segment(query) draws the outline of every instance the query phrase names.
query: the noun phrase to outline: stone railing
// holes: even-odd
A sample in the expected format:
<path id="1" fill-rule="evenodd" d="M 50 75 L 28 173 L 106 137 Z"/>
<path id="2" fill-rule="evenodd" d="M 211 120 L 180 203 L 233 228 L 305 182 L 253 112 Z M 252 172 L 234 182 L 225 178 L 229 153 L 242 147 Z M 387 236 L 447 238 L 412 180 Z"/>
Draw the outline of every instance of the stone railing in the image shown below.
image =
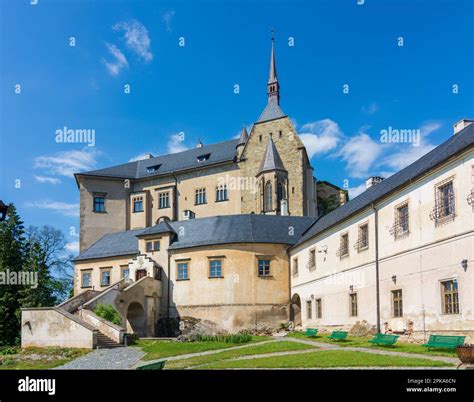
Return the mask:
<path id="1" fill-rule="evenodd" d="M 117 342 L 121 344 L 123 343 L 123 338 L 126 331 L 123 327 L 112 323 L 98 316 L 91 311 L 86 309 L 81 309 L 79 315 L 83 321 L 91 325 L 110 338 Z"/>

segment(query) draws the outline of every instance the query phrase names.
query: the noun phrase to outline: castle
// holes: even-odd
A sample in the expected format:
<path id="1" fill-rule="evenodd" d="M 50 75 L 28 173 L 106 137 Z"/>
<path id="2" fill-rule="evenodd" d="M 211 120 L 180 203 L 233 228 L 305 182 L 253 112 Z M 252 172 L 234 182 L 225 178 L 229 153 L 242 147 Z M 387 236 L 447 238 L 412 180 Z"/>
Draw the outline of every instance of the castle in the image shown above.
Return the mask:
<path id="1" fill-rule="evenodd" d="M 121 343 L 125 332 L 146 336 L 161 335 L 160 324 L 186 317 L 209 321 L 217 330 L 231 332 L 264 328 L 275 329 L 291 320 L 295 325 L 346 329 L 361 321 L 382 331 L 410 332 L 423 335 L 433 331 L 471 333 L 474 329 L 473 273 L 474 251 L 474 126 L 466 119 L 457 126 L 455 135 L 416 162 L 385 180 L 374 178 L 368 181 L 367 191 L 348 202 L 347 192 L 325 181 L 317 181 L 305 148 L 290 120 L 280 107 L 280 89 L 272 40 L 266 107 L 249 131 L 244 126 L 238 139 L 207 145 L 200 143 L 193 149 L 174 154 L 148 158 L 116 166 L 75 175 L 80 194 L 80 254 L 75 260 L 74 297 L 58 306 L 47 309 L 24 309 L 22 313 L 22 345 L 27 346 L 61 345 L 87 347 Z M 98 304 L 112 304 L 123 318 L 124 326 L 118 326 L 98 317 L 93 311 Z"/>

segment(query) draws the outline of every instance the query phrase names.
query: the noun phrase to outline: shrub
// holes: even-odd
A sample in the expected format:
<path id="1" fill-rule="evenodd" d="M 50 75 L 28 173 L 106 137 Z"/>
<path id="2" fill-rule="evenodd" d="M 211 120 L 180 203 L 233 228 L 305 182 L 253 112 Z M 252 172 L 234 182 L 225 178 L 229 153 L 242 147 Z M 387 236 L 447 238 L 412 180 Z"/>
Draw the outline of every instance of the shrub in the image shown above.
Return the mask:
<path id="1" fill-rule="evenodd" d="M 4 347 L 0 348 L 0 355 L 10 355 L 17 354 L 19 351 L 19 349 L 15 347 Z"/>
<path id="2" fill-rule="evenodd" d="M 217 342 L 232 343 L 237 344 L 250 342 L 252 338 L 251 334 L 243 333 L 239 334 L 227 335 L 198 335 L 197 340 L 203 342 Z"/>
<path id="3" fill-rule="evenodd" d="M 94 308 L 93 312 L 98 316 L 114 324 L 118 325 L 122 325 L 122 319 L 120 315 L 116 309 L 112 306 L 103 304 L 99 304 Z"/>

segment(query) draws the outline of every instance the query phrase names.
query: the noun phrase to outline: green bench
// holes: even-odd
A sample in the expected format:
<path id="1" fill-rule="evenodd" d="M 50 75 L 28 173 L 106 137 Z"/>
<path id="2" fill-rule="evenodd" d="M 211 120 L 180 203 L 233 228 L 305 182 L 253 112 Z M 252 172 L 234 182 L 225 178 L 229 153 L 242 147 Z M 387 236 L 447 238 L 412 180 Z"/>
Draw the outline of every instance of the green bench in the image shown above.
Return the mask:
<path id="1" fill-rule="evenodd" d="M 428 348 L 435 348 L 454 349 L 458 346 L 462 346 L 465 340 L 465 336 L 457 336 L 435 335 L 430 335 L 428 342 L 422 345 Z"/>
<path id="2" fill-rule="evenodd" d="M 150 364 L 145 364 L 137 367 L 136 369 L 139 370 L 163 370 L 166 362 L 166 360 L 162 360 L 162 361 L 155 362 Z"/>
<path id="3" fill-rule="evenodd" d="M 311 337 L 315 337 L 317 335 L 318 331 L 318 329 L 312 328 L 307 328 L 305 334 L 307 336 Z"/>
<path id="4" fill-rule="evenodd" d="M 397 341 L 399 337 L 399 335 L 387 334 L 377 333 L 374 337 L 374 338 L 368 341 L 369 343 L 387 346 L 391 346 L 395 344 Z"/>
<path id="5" fill-rule="evenodd" d="M 334 340 L 341 341 L 346 339 L 348 334 L 348 332 L 344 331 L 333 331 L 329 337 L 328 338 L 332 340 Z"/>

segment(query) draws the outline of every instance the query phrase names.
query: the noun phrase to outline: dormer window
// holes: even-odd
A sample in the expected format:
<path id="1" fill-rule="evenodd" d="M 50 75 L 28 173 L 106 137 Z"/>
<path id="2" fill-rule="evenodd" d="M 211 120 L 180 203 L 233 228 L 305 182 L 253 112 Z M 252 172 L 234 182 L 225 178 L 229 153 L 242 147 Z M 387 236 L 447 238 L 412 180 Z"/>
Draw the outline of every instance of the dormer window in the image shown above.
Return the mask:
<path id="1" fill-rule="evenodd" d="M 197 157 L 197 162 L 200 163 L 204 162 L 208 160 L 210 156 L 210 153 L 202 155 L 201 155 Z"/>
<path id="2" fill-rule="evenodd" d="M 147 173 L 152 173 L 158 171 L 158 170 L 161 166 L 161 164 L 157 164 L 159 165 L 155 165 L 147 167 Z"/>

